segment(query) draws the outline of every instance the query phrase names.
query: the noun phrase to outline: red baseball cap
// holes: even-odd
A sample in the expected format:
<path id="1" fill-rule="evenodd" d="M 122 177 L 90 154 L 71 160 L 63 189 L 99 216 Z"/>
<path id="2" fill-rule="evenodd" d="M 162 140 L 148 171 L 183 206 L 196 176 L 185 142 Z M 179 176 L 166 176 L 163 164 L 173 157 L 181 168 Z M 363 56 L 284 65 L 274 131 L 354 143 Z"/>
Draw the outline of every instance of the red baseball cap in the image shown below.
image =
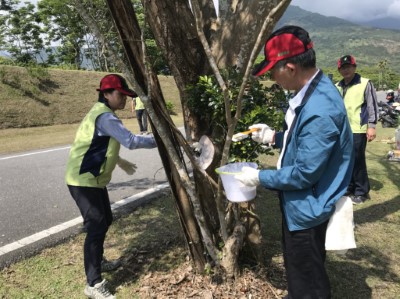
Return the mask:
<path id="1" fill-rule="evenodd" d="M 107 75 L 101 79 L 100 84 L 100 88 L 96 89 L 98 91 L 104 91 L 109 89 L 113 89 L 117 90 L 123 94 L 124 94 L 131 97 L 136 97 L 137 95 L 134 91 L 129 88 L 127 83 L 125 79 L 121 76 L 116 74 L 109 74 L 111 75 Z"/>
<path id="2" fill-rule="evenodd" d="M 309 49 L 313 48 L 313 43 L 310 38 L 308 32 L 302 28 L 297 26 L 289 25 L 290 26 L 285 26 L 279 29 L 270 35 L 266 42 L 264 49 L 265 60 L 256 66 L 253 72 L 253 76 L 259 76 L 265 73 L 272 68 L 279 61 L 301 54 L 305 52 Z"/>
<path id="3" fill-rule="evenodd" d="M 346 55 L 344 56 L 340 58 L 339 57 L 338 64 L 338 69 L 339 69 L 344 65 L 348 64 L 356 66 L 356 61 L 354 57 L 355 56 L 350 55 Z"/>

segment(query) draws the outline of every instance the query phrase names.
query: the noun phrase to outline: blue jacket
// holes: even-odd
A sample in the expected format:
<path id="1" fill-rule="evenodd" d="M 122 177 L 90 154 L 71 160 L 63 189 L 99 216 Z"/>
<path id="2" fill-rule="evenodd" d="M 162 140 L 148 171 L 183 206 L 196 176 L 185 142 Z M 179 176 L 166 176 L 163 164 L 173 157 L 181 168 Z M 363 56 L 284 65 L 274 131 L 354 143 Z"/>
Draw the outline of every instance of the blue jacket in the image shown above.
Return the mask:
<path id="1" fill-rule="evenodd" d="M 287 138 L 286 146 L 280 170 L 260 170 L 259 177 L 263 187 L 280 191 L 281 206 L 290 231 L 300 230 L 314 227 L 328 220 L 334 212 L 335 204 L 345 192 L 350 181 L 353 165 L 353 137 L 342 98 L 337 89 L 328 78 L 320 70 L 311 83 L 300 106 L 295 109 L 296 116 Z M 278 133 L 276 139 L 277 146 L 283 140 Z"/>

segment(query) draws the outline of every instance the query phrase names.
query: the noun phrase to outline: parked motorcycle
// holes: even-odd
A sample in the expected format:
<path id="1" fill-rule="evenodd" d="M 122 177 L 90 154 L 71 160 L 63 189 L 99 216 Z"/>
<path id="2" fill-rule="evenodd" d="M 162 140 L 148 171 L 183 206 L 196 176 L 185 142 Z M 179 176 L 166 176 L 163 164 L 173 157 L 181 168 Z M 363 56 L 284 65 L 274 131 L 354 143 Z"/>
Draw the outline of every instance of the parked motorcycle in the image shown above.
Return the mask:
<path id="1" fill-rule="evenodd" d="M 382 101 L 380 101 L 379 103 L 378 101 L 378 106 L 379 110 L 378 119 L 382 124 L 383 129 L 384 128 L 389 127 L 397 127 L 399 124 L 399 111 L 395 109 L 386 103 Z"/>

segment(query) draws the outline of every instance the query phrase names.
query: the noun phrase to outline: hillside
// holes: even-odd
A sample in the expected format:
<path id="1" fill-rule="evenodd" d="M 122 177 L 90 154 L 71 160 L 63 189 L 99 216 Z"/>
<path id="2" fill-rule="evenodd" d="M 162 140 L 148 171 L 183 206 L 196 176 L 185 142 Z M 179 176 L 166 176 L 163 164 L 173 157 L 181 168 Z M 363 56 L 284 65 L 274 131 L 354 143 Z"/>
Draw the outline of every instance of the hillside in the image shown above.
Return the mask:
<path id="1" fill-rule="evenodd" d="M 106 73 L 87 71 L 76 71 L 56 70 L 52 69 L 46 70 L 39 70 L 8 66 L 0 66 L 0 129 L 11 128 L 19 128 L 63 124 L 76 123 L 80 122 L 85 115 L 97 100 L 97 90 L 100 80 Z M 166 100 L 174 103 L 176 112 L 179 112 L 180 108 L 178 92 L 173 80 L 171 77 L 159 76 L 160 82 Z M 122 118 L 126 118 L 131 117 L 129 105 L 127 104 L 124 110 L 116 112 Z"/>
<path id="2" fill-rule="evenodd" d="M 306 11 L 296 6 L 289 6 L 287 10 L 276 26 L 279 27 L 286 25 L 297 25 L 306 29 L 309 33 L 314 43 L 317 54 L 317 62 L 320 67 L 336 67 L 336 62 L 341 55 L 351 54 L 355 56 L 359 66 L 376 66 L 378 62 L 387 59 L 389 68 L 400 73 L 400 42 L 400 31 L 395 30 L 381 29 L 363 26 L 335 17 L 326 17 L 319 14 Z"/>

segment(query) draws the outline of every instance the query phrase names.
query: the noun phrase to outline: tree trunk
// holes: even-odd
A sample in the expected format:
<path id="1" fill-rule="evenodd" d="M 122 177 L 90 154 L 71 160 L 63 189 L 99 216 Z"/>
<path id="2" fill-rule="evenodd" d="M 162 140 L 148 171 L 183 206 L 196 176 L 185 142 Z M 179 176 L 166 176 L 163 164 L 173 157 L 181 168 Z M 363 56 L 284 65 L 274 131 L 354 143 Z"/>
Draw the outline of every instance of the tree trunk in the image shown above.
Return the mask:
<path id="1" fill-rule="evenodd" d="M 230 66 L 235 66 L 242 74 L 249 60 L 251 52 L 254 47 L 256 40 L 265 19 L 273 8 L 281 1 L 262 0 L 250 1 L 230 0 L 232 1 L 220 1 L 220 17 L 214 22 L 215 26 L 211 37 L 212 51 L 220 68 L 224 68 Z M 261 38 L 264 42 L 284 12 L 291 1 L 286 1 L 286 3 L 273 18 L 265 34 Z M 264 44 L 260 44 L 257 51 L 258 53 Z"/>
<path id="2" fill-rule="evenodd" d="M 152 104 L 158 115 L 165 115 L 166 107 L 157 76 L 153 74 L 150 78 L 152 82 L 147 82 L 145 66 L 143 62 L 143 58 L 142 45 L 140 41 L 141 33 L 131 2 L 128 0 L 117 1 L 107 0 L 108 5 L 114 20 L 117 29 L 121 37 L 130 68 L 136 80 L 143 90 L 147 92 L 148 86 L 152 86 L 151 93 Z M 196 267 L 201 272 L 204 268 L 205 262 L 204 249 L 199 227 L 193 213 L 186 191 L 182 186 L 178 172 L 171 160 L 169 151 L 175 151 L 177 155 L 182 156 L 180 147 L 173 134 L 174 130 L 170 129 L 170 135 L 165 137 L 170 139 L 175 148 L 166 148 L 158 135 L 157 129 L 151 122 L 153 131 L 155 134 L 159 152 L 173 193 L 175 197 L 181 223 L 189 250 Z M 166 119 L 162 119 L 164 128 L 170 127 L 169 123 Z"/>
<path id="3" fill-rule="evenodd" d="M 193 15 L 186 0 L 157 1 L 141 0 L 144 6 L 147 19 L 160 49 L 161 49 L 173 75 L 179 91 L 184 118 L 186 137 L 189 141 L 198 141 L 202 135 L 212 135 L 212 128 L 209 122 L 204 121 L 194 113 L 190 109 L 187 104 L 187 96 L 186 87 L 197 83 L 200 75 L 210 74 L 211 70 L 203 46 L 199 40 L 193 20 Z M 202 204 L 202 208 L 207 220 L 208 227 L 215 241 L 220 240 L 220 225 L 215 200 L 216 190 L 203 175 L 194 171 L 194 175 L 196 190 Z M 206 170 L 209 176 L 217 181 L 217 176 L 214 170 L 217 163 L 213 163 L 213 165 Z M 221 144 L 214 144 L 217 153 L 221 152 Z M 218 154 L 214 157 L 218 160 Z"/>
<path id="4" fill-rule="evenodd" d="M 203 135 L 209 134 L 209 124 L 201 121 L 199 117 L 192 113 L 187 105 L 187 94 L 186 89 L 188 85 L 198 83 L 199 75 L 210 74 L 211 70 L 203 48 L 198 38 L 195 26 L 193 20 L 193 15 L 186 0 L 153 1 L 147 0 L 142 0 L 147 20 L 155 37 L 158 47 L 161 49 L 170 69 L 180 93 L 181 102 L 185 120 L 185 128 L 186 136 L 189 141 L 194 140 L 198 140 Z"/>
<path id="5" fill-rule="evenodd" d="M 188 139 L 198 140 L 204 134 L 221 138 L 221 132 L 217 133 L 210 123 L 201 123 L 187 105 L 186 86 L 197 83 L 199 76 L 210 74 L 211 70 L 205 51 L 199 39 L 192 13 L 187 0 L 156 1 L 142 0 L 147 18 L 158 45 L 162 51 L 177 84 L 180 94 Z M 215 60 L 220 68 L 226 68 L 236 66 L 240 73 L 244 71 L 263 23 L 271 10 L 279 1 L 260 0 L 256 1 L 220 1 L 223 7 L 219 17 L 217 17 L 212 1 L 203 0 L 199 2 L 202 13 L 203 32 L 207 38 Z M 216 242 L 221 239 L 221 227 L 223 219 L 218 219 L 216 204 L 216 190 L 211 188 L 207 180 L 203 180 L 194 173 L 196 187 L 206 215 L 208 215 L 208 225 Z M 255 207 L 253 202 L 248 208 L 249 213 L 245 213 L 246 230 L 236 230 L 235 238 L 244 233 L 248 235 L 244 238 L 238 238 L 239 242 L 230 242 L 236 246 L 245 239 L 249 250 L 254 256 L 258 263 L 262 263 L 261 244 L 261 236 L 259 222 L 254 216 Z M 263 40 L 271 32 L 275 24 L 289 5 L 290 1 L 286 1 L 269 24 L 269 29 L 264 33 Z M 229 274 L 236 270 L 236 266 L 232 264 L 235 259 L 230 254 L 228 260 L 223 262 Z M 217 180 L 214 170 L 216 165 L 208 169 L 208 174 Z M 221 153 L 223 144 L 215 144 L 217 152 Z M 229 252 L 238 254 L 238 250 L 224 248 Z M 219 210 L 225 210 L 225 206 L 219 206 Z M 221 155 L 215 157 L 220 162 Z M 233 228 L 227 228 L 232 232 Z"/>

